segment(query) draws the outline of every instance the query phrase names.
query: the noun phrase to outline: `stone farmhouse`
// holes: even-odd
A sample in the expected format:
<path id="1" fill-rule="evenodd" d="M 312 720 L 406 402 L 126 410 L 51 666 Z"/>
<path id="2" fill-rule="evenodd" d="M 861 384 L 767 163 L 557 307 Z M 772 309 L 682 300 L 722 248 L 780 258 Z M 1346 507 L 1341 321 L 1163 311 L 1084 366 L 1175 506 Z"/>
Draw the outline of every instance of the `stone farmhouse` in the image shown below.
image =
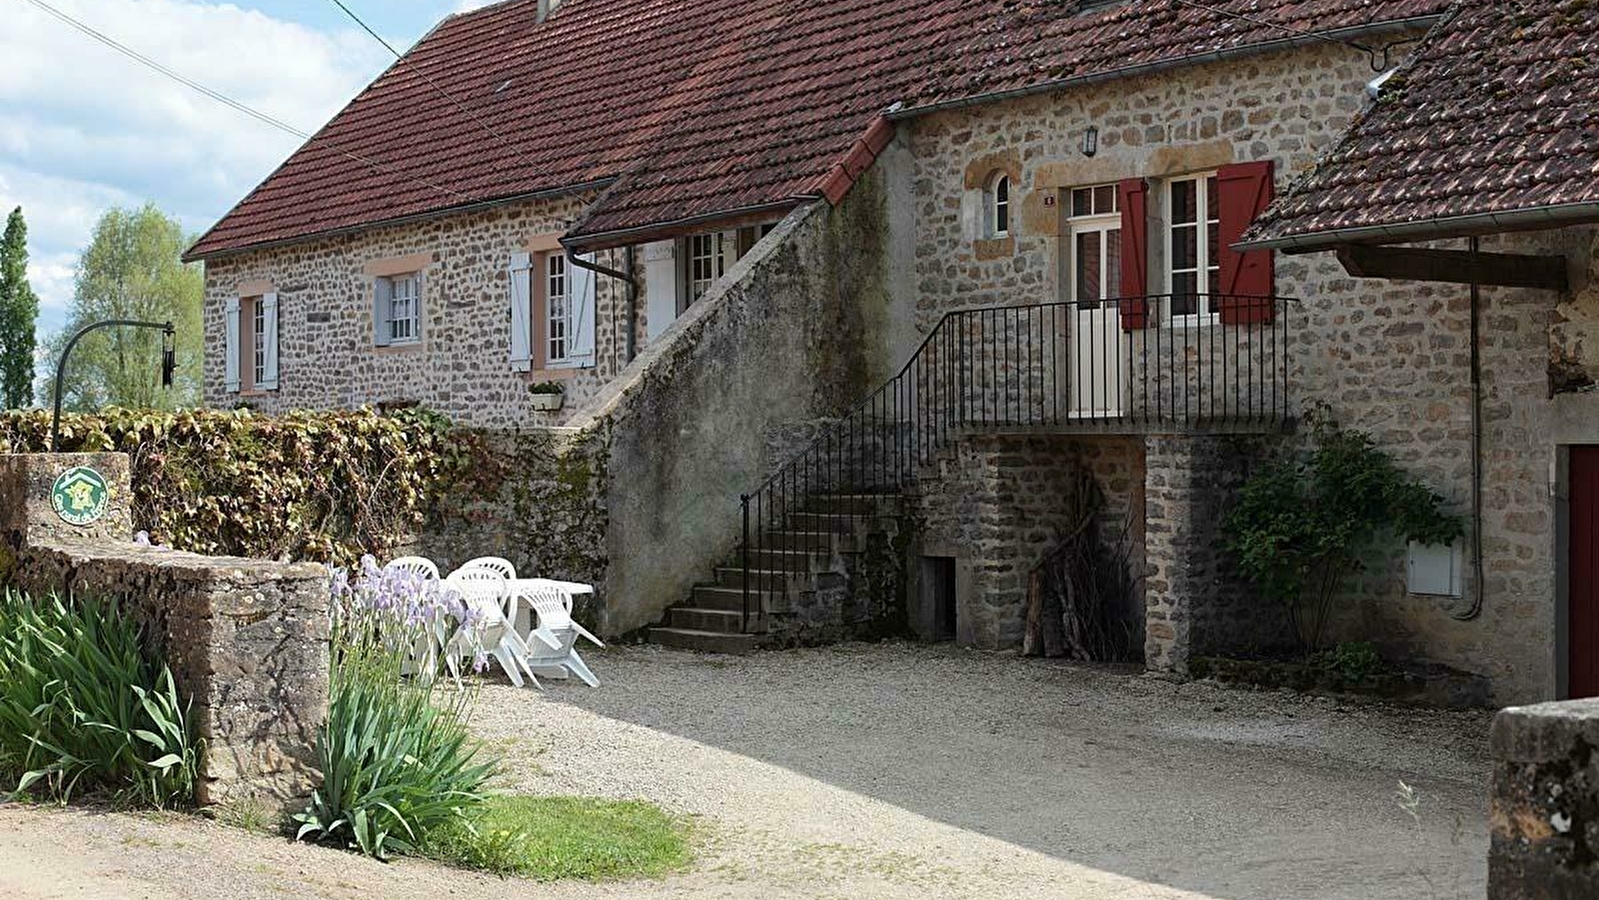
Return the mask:
<path id="1" fill-rule="evenodd" d="M 1031 568 L 1095 496 L 1095 523 L 1128 577 L 1124 620 L 1149 670 L 1184 673 L 1195 657 L 1275 651 L 1291 640 L 1280 616 L 1231 570 L 1218 523 L 1245 477 L 1265 457 L 1301 443 L 1308 409 L 1365 431 L 1473 523 L 1456 548 L 1394 547 L 1352 583 L 1332 628 L 1340 639 L 1373 640 L 1390 657 L 1464 673 L 1495 704 L 1598 692 L 1599 600 L 1591 590 L 1599 475 L 1595 348 L 1599 133 L 1593 97 L 1596 13 L 1573 0 L 1522 0 L 1514 8 L 1439 0 L 829 0 L 708 5 L 669 0 L 510 0 L 445 19 L 197 242 L 188 256 L 206 263 L 207 403 L 268 411 L 418 402 L 501 440 L 510 474 L 501 494 L 419 538 L 433 555 L 499 551 L 521 567 L 598 585 L 591 616 L 604 632 L 721 650 L 897 630 L 994 649 L 1023 642 Z"/>

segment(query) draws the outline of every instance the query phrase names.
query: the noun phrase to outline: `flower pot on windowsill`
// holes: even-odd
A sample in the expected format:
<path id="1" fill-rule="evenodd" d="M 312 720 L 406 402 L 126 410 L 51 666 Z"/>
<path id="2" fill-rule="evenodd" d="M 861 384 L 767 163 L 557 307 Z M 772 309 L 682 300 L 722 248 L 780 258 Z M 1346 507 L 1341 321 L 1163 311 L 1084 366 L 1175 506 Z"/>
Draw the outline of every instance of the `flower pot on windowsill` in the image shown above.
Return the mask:
<path id="1" fill-rule="evenodd" d="M 564 391 L 557 386 L 550 386 L 546 383 L 530 387 L 530 404 L 533 409 L 544 411 L 557 411 L 562 408 L 564 401 Z"/>

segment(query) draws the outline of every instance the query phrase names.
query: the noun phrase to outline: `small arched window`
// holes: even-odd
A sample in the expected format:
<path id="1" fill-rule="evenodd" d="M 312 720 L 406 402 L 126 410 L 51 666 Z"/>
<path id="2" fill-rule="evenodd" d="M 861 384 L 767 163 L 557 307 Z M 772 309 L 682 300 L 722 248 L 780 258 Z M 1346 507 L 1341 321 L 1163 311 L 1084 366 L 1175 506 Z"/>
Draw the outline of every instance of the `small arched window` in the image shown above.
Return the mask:
<path id="1" fill-rule="evenodd" d="M 987 229 L 989 238 L 1003 238 L 1009 236 L 1011 207 L 1010 188 L 1010 180 L 1008 175 L 1002 172 L 996 174 L 990 179 L 987 200 Z"/>

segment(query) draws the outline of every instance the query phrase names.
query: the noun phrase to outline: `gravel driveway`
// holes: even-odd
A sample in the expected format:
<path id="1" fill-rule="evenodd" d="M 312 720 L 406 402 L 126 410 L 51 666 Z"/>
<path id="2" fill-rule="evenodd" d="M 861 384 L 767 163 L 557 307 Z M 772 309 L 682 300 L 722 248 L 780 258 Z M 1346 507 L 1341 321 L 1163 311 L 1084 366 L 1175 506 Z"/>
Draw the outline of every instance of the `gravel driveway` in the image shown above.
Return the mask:
<path id="1" fill-rule="evenodd" d="M 1254 900 L 1481 897 L 1485 878 L 1488 714 L 1424 711 L 1162 681 L 944 647 L 891 644 L 760 654 L 739 660 L 639 647 L 590 656 L 605 685 L 555 684 L 544 694 L 491 685 L 482 695 L 474 725 L 511 763 L 506 785 L 524 791 L 650 798 L 694 820 L 700 857 L 692 871 L 659 882 L 611 885 L 502 883 L 411 862 L 388 866 L 195 821 L 0 807 L 0 897 L 429 897 L 444 896 L 674 898 L 1220 898 Z M 1401 779 L 1421 797 L 1415 818 L 1395 802 Z"/>

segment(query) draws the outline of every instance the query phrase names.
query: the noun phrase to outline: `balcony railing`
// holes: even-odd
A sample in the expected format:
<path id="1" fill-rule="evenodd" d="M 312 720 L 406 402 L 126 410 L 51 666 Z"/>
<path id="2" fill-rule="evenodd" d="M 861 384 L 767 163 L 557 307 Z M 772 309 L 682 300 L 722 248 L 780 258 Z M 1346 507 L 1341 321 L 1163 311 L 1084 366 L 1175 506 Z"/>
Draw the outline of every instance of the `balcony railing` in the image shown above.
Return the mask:
<path id="1" fill-rule="evenodd" d="M 778 589 L 782 578 L 766 580 L 756 563 L 776 552 L 822 553 L 832 546 L 832 528 L 795 529 L 789 521 L 790 513 L 805 513 L 812 523 L 859 518 L 876 505 L 861 502 L 859 495 L 895 493 L 913 485 L 936 456 L 963 433 L 1006 431 L 1172 433 L 1203 431 L 1270 431 L 1285 428 L 1291 419 L 1289 346 L 1298 326 L 1299 303 L 1287 298 L 1222 295 L 1157 295 L 1089 303 L 1056 303 L 961 310 L 946 314 L 897 374 L 742 499 L 746 624 L 752 612 L 752 591 Z"/>

